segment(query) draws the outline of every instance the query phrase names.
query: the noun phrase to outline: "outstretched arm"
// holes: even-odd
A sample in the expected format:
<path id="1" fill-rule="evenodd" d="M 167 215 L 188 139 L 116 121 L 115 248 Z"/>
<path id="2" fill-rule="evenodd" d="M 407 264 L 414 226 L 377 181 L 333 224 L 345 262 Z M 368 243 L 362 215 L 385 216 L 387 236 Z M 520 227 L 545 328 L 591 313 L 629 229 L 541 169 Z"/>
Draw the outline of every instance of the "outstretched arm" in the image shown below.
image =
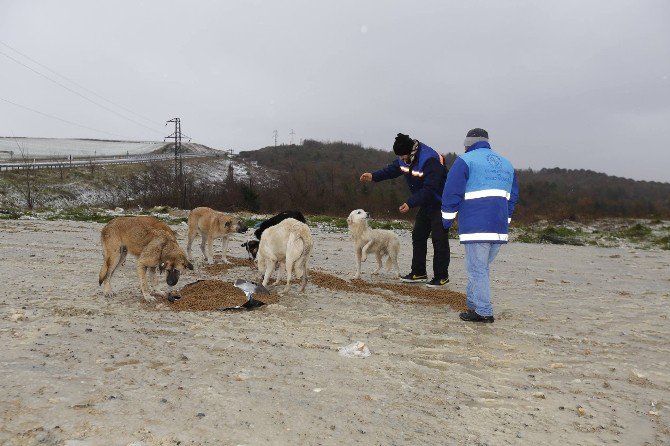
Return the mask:
<path id="1" fill-rule="evenodd" d="M 394 161 L 385 167 L 372 173 L 372 181 L 377 182 L 396 178 L 403 174 L 400 169 L 399 160 Z"/>

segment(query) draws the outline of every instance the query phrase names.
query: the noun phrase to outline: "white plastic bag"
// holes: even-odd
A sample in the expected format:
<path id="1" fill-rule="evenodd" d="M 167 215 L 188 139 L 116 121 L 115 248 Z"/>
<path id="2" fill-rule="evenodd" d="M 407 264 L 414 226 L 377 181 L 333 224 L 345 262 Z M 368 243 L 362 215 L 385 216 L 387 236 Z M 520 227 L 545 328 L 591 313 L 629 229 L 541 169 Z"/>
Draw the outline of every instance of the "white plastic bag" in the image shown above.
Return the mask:
<path id="1" fill-rule="evenodd" d="M 338 351 L 340 355 L 345 357 L 352 358 L 365 358 L 370 356 L 370 350 L 364 342 L 358 341 L 344 347 L 341 347 Z"/>

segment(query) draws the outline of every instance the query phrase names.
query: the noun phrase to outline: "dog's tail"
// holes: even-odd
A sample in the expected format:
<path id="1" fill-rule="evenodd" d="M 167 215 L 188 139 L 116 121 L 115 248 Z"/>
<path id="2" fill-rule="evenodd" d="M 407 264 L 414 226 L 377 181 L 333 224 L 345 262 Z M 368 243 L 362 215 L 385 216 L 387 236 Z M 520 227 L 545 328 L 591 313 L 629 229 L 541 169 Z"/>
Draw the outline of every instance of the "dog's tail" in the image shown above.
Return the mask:
<path id="1" fill-rule="evenodd" d="M 302 245 L 302 248 L 300 256 L 298 256 L 298 259 L 306 259 L 306 258 L 311 250 L 310 246 L 304 238 L 300 234 L 291 233 L 289 236 L 289 244 L 294 246 L 297 242 L 299 240 Z M 305 271 L 306 261 L 300 262 L 294 264 L 295 271 L 296 277 L 303 277 L 308 273 Z"/>

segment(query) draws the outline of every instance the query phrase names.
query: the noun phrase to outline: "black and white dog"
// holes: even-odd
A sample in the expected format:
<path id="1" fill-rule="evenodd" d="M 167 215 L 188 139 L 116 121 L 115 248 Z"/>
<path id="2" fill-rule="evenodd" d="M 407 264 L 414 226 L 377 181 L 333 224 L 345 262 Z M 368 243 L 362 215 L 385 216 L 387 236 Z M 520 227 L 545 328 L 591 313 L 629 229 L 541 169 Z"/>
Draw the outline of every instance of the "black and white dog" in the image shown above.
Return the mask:
<path id="1" fill-rule="evenodd" d="M 299 211 L 290 210 L 288 211 L 284 211 L 262 222 L 259 227 L 254 233 L 257 240 L 249 240 L 240 246 L 247 248 L 246 249 L 251 259 L 255 259 L 258 252 L 260 241 L 262 234 L 266 229 L 275 225 L 288 218 L 293 218 L 301 222 L 306 223 L 306 220 L 303 214 Z"/>

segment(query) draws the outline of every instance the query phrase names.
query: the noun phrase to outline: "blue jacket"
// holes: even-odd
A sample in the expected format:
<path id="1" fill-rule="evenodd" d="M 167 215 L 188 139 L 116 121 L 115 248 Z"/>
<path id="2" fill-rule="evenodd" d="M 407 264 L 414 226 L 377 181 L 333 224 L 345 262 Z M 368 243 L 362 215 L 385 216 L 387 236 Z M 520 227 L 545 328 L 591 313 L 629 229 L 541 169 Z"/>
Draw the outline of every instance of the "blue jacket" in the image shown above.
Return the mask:
<path id="1" fill-rule="evenodd" d="M 474 144 L 467 149 L 466 153 L 458 157 L 450 170 L 442 196 L 442 212 L 443 226 L 449 229 L 458 212 L 459 218 L 459 236 L 461 243 L 476 243 L 481 242 L 508 243 L 508 226 L 518 199 L 518 184 L 516 174 L 512 165 L 509 161 L 492 150 L 488 142 L 482 141 Z"/>
<path id="2" fill-rule="evenodd" d="M 412 194 L 405 202 L 411 209 L 418 206 L 427 208 L 440 206 L 441 194 L 445 184 L 447 171 L 444 165 L 444 158 L 429 146 L 419 142 L 419 149 L 414 163 L 409 165 L 398 159 L 384 168 L 372 173 L 373 181 L 377 182 L 395 178 L 404 175 Z"/>

